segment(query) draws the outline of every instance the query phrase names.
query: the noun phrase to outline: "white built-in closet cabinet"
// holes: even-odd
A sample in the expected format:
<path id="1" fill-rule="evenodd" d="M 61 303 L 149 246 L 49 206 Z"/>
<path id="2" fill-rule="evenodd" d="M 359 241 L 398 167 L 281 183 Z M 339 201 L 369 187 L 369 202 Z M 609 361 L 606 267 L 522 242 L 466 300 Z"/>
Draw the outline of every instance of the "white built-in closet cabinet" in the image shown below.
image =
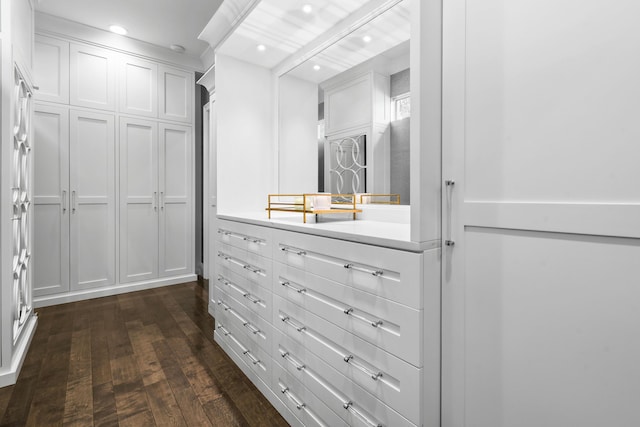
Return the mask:
<path id="1" fill-rule="evenodd" d="M 188 70 L 169 66 L 156 59 L 126 54 L 110 48 L 37 34 L 35 45 L 35 74 L 40 86 L 36 99 L 34 124 L 36 141 L 34 199 L 35 205 L 34 294 L 37 304 L 44 305 L 193 279 L 193 129 L 192 125 L 193 73 Z"/>

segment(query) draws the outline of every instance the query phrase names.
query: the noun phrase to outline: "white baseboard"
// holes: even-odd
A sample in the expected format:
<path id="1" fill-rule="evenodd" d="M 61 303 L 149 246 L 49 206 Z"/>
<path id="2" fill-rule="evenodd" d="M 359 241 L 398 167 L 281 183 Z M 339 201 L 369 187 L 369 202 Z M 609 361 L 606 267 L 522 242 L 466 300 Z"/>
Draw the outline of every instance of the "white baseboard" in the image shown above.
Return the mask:
<path id="1" fill-rule="evenodd" d="M 6 370 L 0 371 L 0 387 L 3 387 L 15 384 L 27 354 L 31 342 L 35 333 L 38 320 L 37 315 L 33 314 L 30 317 L 22 332 L 22 335 L 15 348 L 12 359 L 11 366 Z"/>
<path id="2" fill-rule="evenodd" d="M 74 291 L 57 294 L 43 296 L 34 298 L 33 307 L 37 308 L 102 297 L 109 296 L 155 288 L 165 286 L 189 282 L 198 280 L 195 274 L 185 275 L 139 282 L 130 283 L 115 285 L 94 289 Z"/>

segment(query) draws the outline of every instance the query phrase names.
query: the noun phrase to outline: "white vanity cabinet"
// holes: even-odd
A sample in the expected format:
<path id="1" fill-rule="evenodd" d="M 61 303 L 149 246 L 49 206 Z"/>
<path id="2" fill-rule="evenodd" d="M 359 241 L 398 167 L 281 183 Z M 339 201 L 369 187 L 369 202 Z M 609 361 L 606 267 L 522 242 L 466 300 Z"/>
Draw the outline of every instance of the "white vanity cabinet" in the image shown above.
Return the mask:
<path id="1" fill-rule="evenodd" d="M 423 293 L 421 284 L 425 266 L 423 253 L 381 247 L 227 220 L 219 218 L 216 236 L 216 256 L 214 296 L 216 327 L 215 338 L 234 358 L 242 361 L 242 367 L 252 380 L 259 379 L 259 388 L 268 385 L 270 392 L 265 394 L 292 425 L 368 425 L 401 426 L 422 425 L 423 328 Z"/>

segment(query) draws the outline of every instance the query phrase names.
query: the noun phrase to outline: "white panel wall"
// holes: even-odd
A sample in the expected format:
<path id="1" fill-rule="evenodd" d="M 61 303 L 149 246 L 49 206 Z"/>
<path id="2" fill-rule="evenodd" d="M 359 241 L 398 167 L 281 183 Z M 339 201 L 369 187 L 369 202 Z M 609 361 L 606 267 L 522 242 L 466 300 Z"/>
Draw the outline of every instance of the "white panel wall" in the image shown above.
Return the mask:
<path id="1" fill-rule="evenodd" d="M 278 140 L 279 166 L 279 178 L 278 193 L 312 193 L 318 191 L 318 135 L 317 131 L 318 121 L 318 88 L 316 84 L 291 76 L 286 75 L 278 78 L 279 92 L 278 102 L 279 114 Z"/>
<path id="2" fill-rule="evenodd" d="M 218 55 L 216 65 L 217 140 L 218 148 L 218 157 L 217 161 L 218 175 L 224 179 L 225 185 L 218 185 L 218 215 L 233 211 L 250 211 L 263 210 L 266 206 L 268 193 L 276 191 L 273 181 L 273 113 L 272 76 L 269 70 L 222 55 Z"/>

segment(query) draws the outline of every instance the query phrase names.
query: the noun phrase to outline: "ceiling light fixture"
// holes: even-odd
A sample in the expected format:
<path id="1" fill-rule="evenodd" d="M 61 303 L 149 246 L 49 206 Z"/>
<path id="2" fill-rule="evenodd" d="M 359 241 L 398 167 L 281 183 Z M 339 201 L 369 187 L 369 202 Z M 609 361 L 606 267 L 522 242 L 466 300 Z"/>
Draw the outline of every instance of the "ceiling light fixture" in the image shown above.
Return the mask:
<path id="1" fill-rule="evenodd" d="M 266 50 L 266 46 L 263 44 L 258 44 L 260 45 L 256 45 L 258 46 L 256 47 L 258 51 L 263 52 Z"/>
<path id="2" fill-rule="evenodd" d="M 177 44 L 172 44 L 170 47 L 170 49 L 176 52 L 180 53 L 184 53 L 186 49 L 185 48 L 184 46 Z"/>
<path id="3" fill-rule="evenodd" d="M 367 35 L 366 35 L 362 37 L 362 39 L 365 43 L 369 43 L 372 39 L 371 36 Z"/>
<path id="4" fill-rule="evenodd" d="M 310 14 L 313 10 L 312 6 L 308 4 L 306 4 L 302 7 L 302 11 L 307 14 Z"/>
<path id="5" fill-rule="evenodd" d="M 111 25 L 109 28 L 110 31 L 116 34 L 121 35 L 125 35 L 127 34 L 127 30 L 123 27 L 118 25 Z"/>
<path id="6" fill-rule="evenodd" d="M 316 71 L 320 70 L 321 67 L 319 65 L 315 65 L 314 64 L 313 69 Z"/>

